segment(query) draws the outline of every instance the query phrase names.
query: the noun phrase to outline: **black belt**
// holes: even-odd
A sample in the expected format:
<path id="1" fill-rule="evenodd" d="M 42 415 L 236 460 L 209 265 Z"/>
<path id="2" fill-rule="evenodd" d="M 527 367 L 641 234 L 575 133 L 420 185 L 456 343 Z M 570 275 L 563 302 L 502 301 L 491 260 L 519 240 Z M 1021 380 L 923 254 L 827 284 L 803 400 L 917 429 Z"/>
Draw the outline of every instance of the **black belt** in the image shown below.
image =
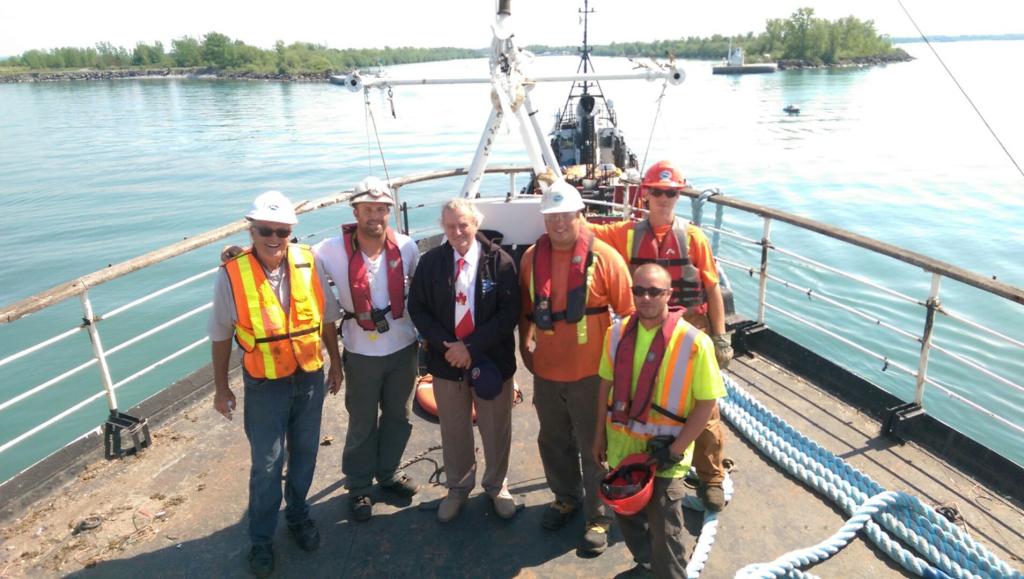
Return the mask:
<path id="1" fill-rule="evenodd" d="M 305 335 L 315 332 L 317 332 L 321 329 L 318 327 L 311 327 L 301 331 L 285 334 L 260 338 L 256 338 L 255 343 L 265 343 L 288 339 Z"/>
<path id="2" fill-rule="evenodd" d="M 352 319 L 357 319 L 357 314 L 345 311 L 341 319 L 343 322 Z M 382 311 L 382 315 L 391 312 L 391 305 L 387 305 Z"/>
<path id="3" fill-rule="evenodd" d="M 608 312 L 608 306 L 603 306 L 599 307 L 595 306 L 596 307 L 588 307 L 584 309 L 584 315 L 595 315 Z M 565 320 L 567 316 L 567 311 L 560 311 L 551 313 L 552 322 Z M 533 321 L 532 313 L 528 313 L 526 317 L 529 321 Z"/>

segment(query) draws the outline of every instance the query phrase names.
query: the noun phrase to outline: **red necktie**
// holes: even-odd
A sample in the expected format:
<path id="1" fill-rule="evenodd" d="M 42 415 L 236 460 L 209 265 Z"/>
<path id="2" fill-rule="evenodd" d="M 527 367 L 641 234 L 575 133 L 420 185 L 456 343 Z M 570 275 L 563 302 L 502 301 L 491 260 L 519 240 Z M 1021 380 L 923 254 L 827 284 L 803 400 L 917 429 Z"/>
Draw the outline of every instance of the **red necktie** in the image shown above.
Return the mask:
<path id="1" fill-rule="evenodd" d="M 467 279 L 469 274 L 462 272 L 467 262 L 462 258 L 458 258 L 456 264 L 457 271 L 455 283 L 455 317 L 458 321 L 455 328 L 455 334 L 457 339 L 461 340 L 472 333 L 474 328 L 472 313 L 468 306 L 468 293 L 470 290 Z"/>

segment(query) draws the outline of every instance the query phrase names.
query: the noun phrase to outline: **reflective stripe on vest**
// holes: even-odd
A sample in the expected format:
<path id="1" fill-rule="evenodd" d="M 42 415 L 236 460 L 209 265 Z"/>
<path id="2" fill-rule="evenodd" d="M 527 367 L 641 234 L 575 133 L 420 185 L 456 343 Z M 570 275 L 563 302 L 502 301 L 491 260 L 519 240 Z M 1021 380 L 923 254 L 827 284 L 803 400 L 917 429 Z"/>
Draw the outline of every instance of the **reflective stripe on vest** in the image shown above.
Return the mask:
<path id="1" fill-rule="evenodd" d="M 647 439 L 664 434 L 679 435 L 688 412 L 686 406 L 691 386 L 693 369 L 692 356 L 696 339 L 701 331 L 682 320 L 678 320 L 658 373 L 659 379 L 656 383 L 651 410 L 647 424 L 631 419 L 628 424 L 614 423 L 611 411 L 607 412 L 606 422 L 612 428 L 635 438 Z M 623 359 L 617 359 L 616 355 L 623 331 L 630 318 L 627 317 L 614 322 L 611 329 L 607 353 L 614 369 L 617 364 L 633 364 L 633 353 Z"/>
<path id="2" fill-rule="evenodd" d="M 689 257 L 689 242 L 686 223 L 679 218 L 673 220 L 671 236 L 667 235 L 659 245 L 648 220 L 641 220 L 634 222 L 633 227 L 627 231 L 627 241 L 626 248 L 631 273 L 642 264 L 656 263 L 666 268 L 672 278 L 673 293 L 670 302 L 671 306 L 679 305 L 689 308 L 698 307 L 707 300 L 699 270 L 695 267 Z"/>
<path id="3" fill-rule="evenodd" d="M 315 271 L 313 254 L 307 245 L 289 244 L 287 262 L 289 281 L 289 312 L 286 314 L 256 257 L 249 250 L 224 264 L 230 282 L 238 321 L 235 327 L 235 339 L 244 352 L 243 364 L 248 374 L 255 378 L 275 379 L 292 375 L 300 368 L 305 371 L 315 371 L 323 366 L 320 332 L 324 306 L 323 288 Z"/>
<path id="4" fill-rule="evenodd" d="M 349 289 L 353 305 L 354 312 L 346 312 L 346 318 L 355 318 L 358 325 L 365 331 L 376 331 L 376 325 L 371 316 L 373 307 L 367 269 L 364 262 L 362 253 L 359 249 L 356 234 L 357 224 L 347 224 L 342 226 L 343 242 L 348 259 L 348 269 Z M 394 231 L 389 226 L 385 230 L 385 240 L 383 256 L 385 263 L 388 288 L 390 312 L 395 320 L 403 317 L 405 304 L 405 280 L 403 260 Z"/>
<path id="5" fill-rule="evenodd" d="M 595 261 L 592 249 L 594 237 L 589 231 L 581 231 L 581 237 L 577 239 L 571 259 L 583 261 L 585 265 L 581 284 L 574 287 L 567 286 L 567 310 L 559 312 L 551 312 L 551 299 L 549 295 L 542 295 L 541 300 L 537 299 L 537 280 L 536 275 L 538 259 L 548 259 L 546 271 L 551 272 L 550 262 L 553 251 L 549 237 L 545 234 L 540 237 L 535 245 L 529 287 L 533 311 L 531 319 L 538 328 L 545 331 L 553 331 L 554 322 L 563 321 L 576 324 L 577 343 L 581 345 L 588 343 L 587 316 L 607 313 L 607 307 L 586 307 L 589 297 L 589 289 L 593 281 Z M 551 279 L 541 279 L 540 286 L 550 288 Z"/>

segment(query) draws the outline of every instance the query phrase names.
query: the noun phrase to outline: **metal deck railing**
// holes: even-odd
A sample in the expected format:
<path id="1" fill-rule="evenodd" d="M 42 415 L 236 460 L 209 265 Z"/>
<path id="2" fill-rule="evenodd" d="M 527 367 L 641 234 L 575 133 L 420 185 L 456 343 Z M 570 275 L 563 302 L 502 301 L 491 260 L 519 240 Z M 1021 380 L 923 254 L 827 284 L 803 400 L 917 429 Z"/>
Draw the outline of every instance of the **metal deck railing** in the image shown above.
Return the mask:
<path id="1" fill-rule="evenodd" d="M 932 337 L 937 320 L 947 317 L 1008 345 L 1016 351 L 1024 350 L 1024 342 L 950 309 L 939 302 L 941 280 L 954 279 L 978 290 L 1024 306 L 1024 290 L 937 260 L 805 218 L 719 195 L 709 196 L 690 190 L 686 195 L 716 204 L 715 225 L 707 225 L 719 263 L 757 278 L 756 320 L 764 323 L 768 311 L 827 336 L 863 355 L 914 379 L 914 402 L 926 408 L 925 387 L 933 387 L 950 399 L 992 419 L 1012 437 L 1024 433 L 1024 427 L 1013 420 L 956 392 L 953 386 L 929 374 L 930 352 L 937 351 L 957 364 L 987 377 L 997 386 L 1024 393 L 1022 384 L 987 367 L 986 362 L 935 343 Z M 0 442 L 0 456 L 105 396 L 110 412 L 118 410 L 117 390 L 209 341 L 201 334 L 184 347 L 177 347 L 154 363 L 133 369 L 116 381 L 111 375 L 108 358 L 210 309 L 212 304 L 205 301 L 170 317 L 106 350 L 103 346 L 100 330 L 104 323 L 143 304 L 189 286 L 214 274 L 217 268 L 205 269 L 159 290 L 131 300 L 97 316 L 90 300 L 90 289 L 243 231 L 247 225 L 242 219 L 215 230 L 82 277 L 0 309 L 0 324 L 14 324 L 24 317 L 77 296 L 81 300 L 83 322 L 46 339 L 0 358 L 0 379 L 10 382 L 12 378 L 3 376 L 4 368 L 17 360 L 44 355 L 50 347 L 84 333 L 91 340 L 92 358 L 37 384 L 27 384 L 7 400 L 0 400 L 0 416 L 44 391 L 54 388 L 89 368 L 98 367 L 102 389 L 68 405 L 49 418 Z M 773 223 L 784 223 L 924 269 L 931 276 L 928 295 L 917 298 L 872 281 L 869 277 L 839 268 L 777 246 L 771 237 Z M 851 305 L 821 289 L 797 284 L 769 267 L 773 253 L 850 281 L 923 309 L 921 328 L 908 330 L 858 304 Z M 920 347 L 916 368 L 859 343 L 855 336 L 831 328 L 792 309 L 769 302 L 769 282 L 874 325 Z M 724 226 L 725 207 L 762 219 L 760 240 Z M 437 226 L 420 227 L 409 232 L 408 213 L 438 211 L 443 201 L 404 205 L 405 220 L 395 211 L 396 225 L 416 238 L 441 231 Z M 466 175 L 463 169 L 416 174 L 394 180 L 396 200 L 403 186 Z M 719 252 L 722 236 L 760 252 L 760 263 L 744 264 L 728 252 Z M 298 214 L 345 202 L 351 192 L 345 192 L 298 205 Z M 516 174 L 530 171 L 528 167 L 496 166 L 487 171 L 509 175 L 509 191 L 516 193 Z M 700 225 L 703 213 L 703 201 L 694 202 L 693 220 Z M 627 216 L 632 208 L 599 202 L 593 204 L 611 205 Z M 97 414 L 94 422 L 101 423 L 106 417 Z"/>

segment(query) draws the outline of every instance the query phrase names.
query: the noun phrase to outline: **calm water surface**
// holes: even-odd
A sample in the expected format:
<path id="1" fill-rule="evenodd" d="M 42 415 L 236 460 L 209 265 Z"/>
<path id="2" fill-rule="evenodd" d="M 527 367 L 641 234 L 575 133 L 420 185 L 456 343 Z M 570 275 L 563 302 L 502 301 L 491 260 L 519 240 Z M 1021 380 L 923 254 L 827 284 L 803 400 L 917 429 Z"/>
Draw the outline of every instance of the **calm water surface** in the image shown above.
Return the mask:
<path id="1" fill-rule="evenodd" d="M 361 96 L 330 85 L 182 80 L 128 81 L 0 85 L 0 220 L 8 249 L 0 254 L 0 303 L 9 303 L 74 278 L 238 219 L 258 192 L 276 187 L 295 200 L 313 199 L 347 189 L 370 171 L 382 175 L 379 158 L 368 155 L 366 118 Z M 936 257 L 1019 286 L 1024 283 L 1024 182 L 923 45 L 909 45 L 915 62 L 865 69 L 798 71 L 735 78 L 713 77 L 707 62 L 685 62 L 686 83 L 668 90 L 655 123 L 660 85 L 641 82 L 604 83 L 632 146 L 642 156 L 653 127 L 649 161 L 667 157 L 680 162 L 694 184 L 816 219 Z M 391 175 L 468 165 L 490 107 L 487 87 L 403 87 L 395 90 L 395 119 L 383 95 L 372 93 L 372 105 Z M 1023 42 L 943 43 L 938 48 L 1012 153 L 1024 160 L 1024 98 L 1019 83 L 1007 83 L 1001 62 L 1024 60 Z M 929 274 L 777 224 L 771 233 L 779 246 L 854 271 L 923 301 L 929 292 Z M 923 324 L 924 310 L 775 253 L 771 271 L 801 286 L 813 287 L 918 335 Z M 812 318 L 896 362 L 916 369 L 918 344 L 771 283 L 768 303 Z M 100 389 L 95 367 L 0 411 L 0 445 Z M 89 292 L 99 313 L 214 266 L 219 243 Z M 1015 424 L 1024 423 L 1024 394 L 933 352 L 929 375 Z M 913 395 L 913 379 L 818 332 L 770 311 L 768 323 L 906 399 Z M 80 334 L 40 354 L 0 367 L 0 403 L 90 359 L 89 342 Z M 208 278 L 101 325 L 107 349 L 208 300 L 212 281 Z M 1019 383 L 1024 375 L 1024 352 L 941 317 L 935 341 Z M 102 399 L 2 453 L 1 481 L 95 426 L 106 414 Z M 1024 437 L 931 388 L 925 396 L 929 412 L 1024 464 Z M 115 383 L 204 335 L 205 311 L 111 357 Z M 947 280 L 941 288 L 943 304 L 1021 340 L 1022 309 Z M 80 323 L 80 302 L 72 300 L 0 329 L 0 358 Z M 119 389 L 120 407 L 128 408 L 209 359 L 205 345 Z M 486 62 L 476 60 L 393 67 L 392 77 L 485 75 Z M 313 242 L 350 217 L 349 209 L 337 207 L 304 216 L 299 230 Z M 434 203 L 459 192 L 460 180 L 404 188 L 402 197 L 411 203 Z M 756 315 L 756 280 L 729 269 L 741 313 Z M 532 94 L 542 116 L 551 119 L 569 87 L 540 86 Z M 732 260 L 754 265 L 760 250 L 726 238 L 718 253 Z M 502 134 L 494 161 L 525 163 L 515 135 Z M 760 238 L 760 221 L 727 211 L 726 227 Z M 535 61 L 540 73 L 576 70 L 573 58 L 553 57 Z M 412 228 L 422 232 L 434 227 L 435 206 L 412 214 Z M 627 60 L 596 59 L 600 73 L 630 69 Z M 484 188 L 504 193 L 508 179 L 495 177 Z M 794 103 L 804 112 L 791 118 L 781 110 Z"/>

